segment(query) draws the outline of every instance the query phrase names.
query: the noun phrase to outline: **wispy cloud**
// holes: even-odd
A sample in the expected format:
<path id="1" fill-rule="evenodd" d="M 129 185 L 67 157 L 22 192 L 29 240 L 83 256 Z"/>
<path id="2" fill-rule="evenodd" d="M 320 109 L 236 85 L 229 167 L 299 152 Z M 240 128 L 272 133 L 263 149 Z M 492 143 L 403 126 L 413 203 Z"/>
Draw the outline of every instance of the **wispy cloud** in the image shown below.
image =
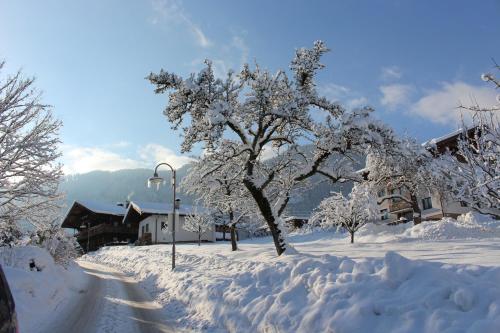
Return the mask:
<path id="1" fill-rule="evenodd" d="M 496 94 L 494 90 L 488 87 L 481 87 L 470 85 L 461 81 L 458 81 L 450 83 L 446 82 L 442 84 L 440 89 L 429 91 L 412 106 L 410 110 L 411 113 L 427 119 L 432 122 L 445 125 L 451 123 L 455 124 L 460 122 L 463 114 L 467 122 L 468 115 L 460 112 L 457 107 L 461 105 L 479 105 L 483 107 L 491 107 L 497 105 Z"/>
<path id="2" fill-rule="evenodd" d="M 170 163 L 173 167 L 178 168 L 188 163 L 192 160 L 190 157 L 179 155 L 170 149 L 158 144 L 151 143 L 140 147 L 137 152 L 137 158 L 131 158 L 115 151 L 110 145 L 103 147 L 88 147 L 69 145 L 63 146 L 62 150 L 63 154 L 63 171 L 67 174 L 85 173 L 96 170 L 113 171 L 124 169 L 128 169 L 153 167 L 155 163 L 164 162 Z"/>
<path id="3" fill-rule="evenodd" d="M 337 101 L 345 104 L 348 109 L 358 108 L 364 106 L 368 104 L 367 98 L 363 96 L 347 87 L 333 83 L 327 83 L 329 84 L 322 85 L 318 87 L 318 92 L 322 95 L 334 101 Z"/>
<path id="4" fill-rule="evenodd" d="M 381 70 L 381 79 L 386 80 L 397 80 L 401 78 L 402 77 L 402 73 L 401 69 L 397 66 L 390 66 L 388 67 L 383 67 Z"/>
<path id="5" fill-rule="evenodd" d="M 380 101 L 381 104 L 392 110 L 398 107 L 406 105 L 409 103 L 411 95 L 414 89 L 411 85 L 401 84 L 394 84 L 381 86 L 379 88 L 382 94 Z"/>
<path id="6" fill-rule="evenodd" d="M 153 19 L 153 23 L 158 24 L 162 22 L 165 23 L 173 23 L 185 26 L 193 36 L 197 44 L 203 48 L 207 48 L 211 46 L 212 42 L 206 35 L 199 25 L 194 22 L 190 16 L 185 10 L 180 1 L 174 0 L 152 0 L 152 6 L 153 10 L 157 16 Z"/>
<path id="7" fill-rule="evenodd" d="M 178 155 L 170 149 L 158 144 L 151 143 L 139 148 L 139 155 L 142 161 L 143 161 L 149 165 L 153 162 L 155 163 L 166 162 L 172 165 L 173 167 L 178 168 L 194 160 L 192 158 L 184 155 Z"/>
<path id="8" fill-rule="evenodd" d="M 216 77 L 223 78 L 225 77 L 230 69 L 237 71 L 241 69 L 244 64 L 248 62 L 249 55 L 250 51 L 244 37 L 244 31 L 238 34 L 234 33 L 231 39 L 225 43 L 223 42 L 210 50 L 211 55 L 208 57 L 212 62 L 214 73 Z M 204 64 L 205 58 L 200 57 L 193 60 L 188 63 L 192 71 L 199 70 Z"/>

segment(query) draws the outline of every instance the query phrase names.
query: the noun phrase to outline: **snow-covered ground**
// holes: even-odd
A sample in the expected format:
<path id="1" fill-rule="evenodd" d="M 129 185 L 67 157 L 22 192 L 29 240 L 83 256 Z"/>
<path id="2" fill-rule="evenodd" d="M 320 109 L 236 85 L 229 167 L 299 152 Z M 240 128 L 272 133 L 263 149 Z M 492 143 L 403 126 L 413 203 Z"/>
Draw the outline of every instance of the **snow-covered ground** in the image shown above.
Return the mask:
<path id="1" fill-rule="evenodd" d="M 85 286 L 87 282 L 81 269 L 74 262 L 66 268 L 54 263 L 52 256 L 44 249 L 32 246 L 23 246 L 12 248 L 0 248 L 0 263 L 3 268 L 15 301 L 17 314 L 21 332 L 39 332 L 63 311 L 66 305 L 70 304 Z M 29 264 L 33 259 L 39 270 L 31 270 Z"/>
<path id="2" fill-rule="evenodd" d="M 370 226 L 360 231 L 355 244 L 350 244 L 345 235 L 328 232 L 316 232 L 290 235 L 289 240 L 299 253 L 276 257 L 269 237 L 240 242 L 241 251 L 231 252 L 229 243 L 204 244 L 200 247 L 189 244 L 178 245 L 177 267 L 175 272 L 170 272 L 170 245 L 139 247 L 117 247 L 105 248 L 83 259 L 115 266 L 133 275 L 166 311 L 176 318 L 179 327 L 218 332 L 479 332 L 500 332 L 500 237 L 498 224 L 469 217 L 460 221 L 448 220 L 425 223 L 419 226 L 401 225 L 393 228 Z"/>

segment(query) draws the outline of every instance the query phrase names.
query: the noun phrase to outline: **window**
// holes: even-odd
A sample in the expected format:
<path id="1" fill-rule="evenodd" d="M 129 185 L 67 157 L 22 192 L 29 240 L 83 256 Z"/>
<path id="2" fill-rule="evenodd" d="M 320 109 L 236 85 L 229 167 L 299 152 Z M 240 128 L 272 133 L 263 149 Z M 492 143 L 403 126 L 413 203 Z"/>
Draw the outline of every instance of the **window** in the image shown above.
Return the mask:
<path id="1" fill-rule="evenodd" d="M 389 216 L 388 215 L 388 209 L 384 209 L 380 210 L 381 215 L 382 213 L 381 220 L 387 220 Z"/>
<path id="2" fill-rule="evenodd" d="M 463 201 L 460 201 L 460 206 L 463 207 L 468 207 L 468 206 L 467 202 Z"/>
<path id="3" fill-rule="evenodd" d="M 400 195 L 400 193 L 399 189 L 395 189 L 391 190 L 391 195 Z M 399 198 L 393 198 L 392 201 L 394 202 L 398 202 L 402 200 Z"/>
<path id="4" fill-rule="evenodd" d="M 145 231 L 145 227 L 143 226 L 142 225 L 141 231 L 141 235 L 144 235 Z"/>
<path id="5" fill-rule="evenodd" d="M 161 231 L 164 232 L 168 231 L 168 224 L 166 222 L 162 221 L 161 224 Z"/>
<path id="6" fill-rule="evenodd" d="M 382 189 L 378 191 L 378 197 L 382 197 L 385 196 L 385 189 Z"/>
<path id="7" fill-rule="evenodd" d="M 427 197 L 427 198 L 422 199 L 422 205 L 424 210 L 431 209 L 432 207 L 432 202 L 431 197 Z"/>
<path id="8" fill-rule="evenodd" d="M 145 225 L 146 229 L 146 233 L 150 232 L 149 231 L 149 224 L 147 224 Z"/>

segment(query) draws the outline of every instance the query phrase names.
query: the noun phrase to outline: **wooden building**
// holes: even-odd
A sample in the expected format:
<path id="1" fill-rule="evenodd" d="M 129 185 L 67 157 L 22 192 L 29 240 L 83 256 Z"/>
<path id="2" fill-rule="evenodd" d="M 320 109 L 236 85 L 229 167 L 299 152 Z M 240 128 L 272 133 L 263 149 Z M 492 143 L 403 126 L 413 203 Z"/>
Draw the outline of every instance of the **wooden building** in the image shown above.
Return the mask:
<path id="1" fill-rule="evenodd" d="M 103 246 L 109 245 L 133 243 L 137 240 L 138 228 L 138 224 L 130 224 L 124 225 L 122 221 L 126 212 L 126 204 L 107 204 L 89 201 L 75 201 L 63 219 L 62 227 L 76 230 L 77 241 L 85 252 L 94 251 Z"/>

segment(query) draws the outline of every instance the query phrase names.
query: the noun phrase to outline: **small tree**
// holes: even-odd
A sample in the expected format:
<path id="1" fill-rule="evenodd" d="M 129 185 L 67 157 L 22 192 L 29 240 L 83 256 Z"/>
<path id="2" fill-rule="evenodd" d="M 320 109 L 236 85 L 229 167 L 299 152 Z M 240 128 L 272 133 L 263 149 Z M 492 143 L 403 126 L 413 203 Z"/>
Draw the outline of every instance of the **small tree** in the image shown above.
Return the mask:
<path id="1" fill-rule="evenodd" d="M 353 244 L 355 232 L 359 230 L 363 225 L 376 219 L 378 215 L 378 206 L 374 197 L 371 193 L 368 186 L 361 184 L 355 184 L 350 194 L 346 197 L 340 192 L 336 192 L 331 196 L 322 201 L 313 215 L 312 221 L 319 221 L 320 225 L 327 227 L 334 227 L 341 228 L 347 231 L 351 236 L 350 240 Z"/>
<path id="2" fill-rule="evenodd" d="M 214 220 L 212 216 L 208 213 L 200 213 L 192 215 L 187 215 L 185 218 L 185 222 L 182 228 L 187 231 L 193 232 L 198 234 L 198 245 L 201 246 L 201 238 L 202 234 L 211 229 L 214 224 Z"/>
<path id="3" fill-rule="evenodd" d="M 204 206 L 214 210 L 216 215 L 216 222 L 224 226 L 229 226 L 230 230 L 231 244 L 233 252 L 237 250 L 236 229 L 239 222 L 249 216 L 254 214 L 256 209 L 252 199 L 242 182 L 243 174 L 243 170 L 241 166 L 231 161 L 227 161 L 218 154 L 208 152 L 204 157 L 193 163 L 188 174 L 183 181 L 182 186 L 188 194 L 194 194 L 202 202 Z M 228 153 L 229 143 L 221 148 L 227 151 L 221 155 Z"/>
<path id="4" fill-rule="evenodd" d="M 281 255 L 286 249 L 284 222 L 281 217 L 289 201 L 292 190 L 317 173 L 335 182 L 359 177 L 353 167 L 354 155 L 365 154 L 368 148 L 390 149 L 393 136 L 392 130 L 370 117 L 372 109 L 364 108 L 348 112 L 340 105 L 318 95 L 315 79 L 317 72 L 324 67 L 319 60 L 328 50 L 323 42 L 317 41 L 311 49 L 298 48 L 290 65 L 292 77 L 281 69 L 274 74 L 256 65 L 254 70 L 246 64 L 237 76 L 231 70 L 223 80 L 215 77 L 212 63 L 206 60 L 206 68 L 186 78 L 162 70 L 157 74 L 152 73 L 147 77 L 156 88 L 155 93 L 169 92 L 169 102 L 164 112 L 174 129 L 183 128 L 182 152 L 188 152 L 198 143 L 215 154 L 219 154 L 228 164 L 236 163 L 242 170 L 242 183 L 252 198 L 258 211 L 270 229 L 277 253 Z M 309 144 L 314 152 L 306 154 L 300 144 Z M 275 153 L 272 161 L 264 161 L 269 150 Z M 229 141 L 231 149 L 227 155 L 223 148 Z"/>
<path id="5" fill-rule="evenodd" d="M 62 175 L 61 165 L 57 161 L 60 155 L 58 148 L 59 141 L 58 134 L 61 122 L 53 118 L 50 106 L 41 103 L 41 96 L 34 87 L 34 79 L 25 79 L 19 72 L 12 76 L 3 76 L 4 62 L 0 62 L 0 220 L 10 224 L 23 220 L 29 220 L 33 223 L 49 223 L 40 212 L 48 210 L 58 210 L 60 195 L 58 191 L 59 180 Z"/>
<path id="6" fill-rule="evenodd" d="M 67 234 L 60 226 L 54 223 L 55 224 L 46 225 L 35 231 L 31 236 L 30 244 L 46 249 L 53 257 L 55 262 L 65 266 L 73 259 L 77 258 L 82 252 L 82 251 L 75 237 Z"/>
<path id="7" fill-rule="evenodd" d="M 13 222 L 3 221 L 0 220 L 0 247 L 12 247 L 16 245 L 22 237 L 22 231 L 18 228 L 17 224 Z"/>

